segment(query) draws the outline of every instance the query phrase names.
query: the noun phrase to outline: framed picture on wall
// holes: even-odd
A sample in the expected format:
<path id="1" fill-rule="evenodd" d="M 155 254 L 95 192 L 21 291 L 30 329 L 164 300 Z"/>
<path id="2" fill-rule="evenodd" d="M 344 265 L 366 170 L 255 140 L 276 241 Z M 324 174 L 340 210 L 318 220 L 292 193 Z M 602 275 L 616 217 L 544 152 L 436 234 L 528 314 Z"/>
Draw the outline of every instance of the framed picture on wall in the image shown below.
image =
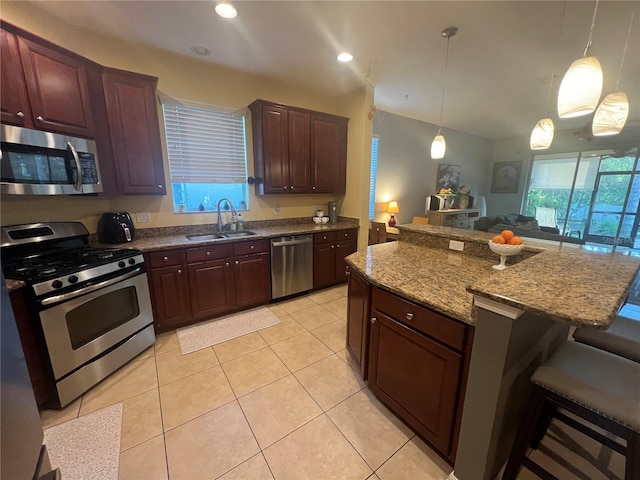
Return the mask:
<path id="1" fill-rule="evenodd" d="M 451 188 L 454 192 L 458 190 L 459 185 L 461 170 L 461 166 L 456 165 L 444 164 L 440 164 L 438 172 L 438 183 L 436 188 L 438 192 L 442 188 L 446 189 Z"/>
<path id="2" fill-rule="evenodd" d="M 491 193 L 517 193 L 521 174 L 522 162 L 518 161 L 519 162 L 497 162 L 494 164 L 491 187 Z"/>

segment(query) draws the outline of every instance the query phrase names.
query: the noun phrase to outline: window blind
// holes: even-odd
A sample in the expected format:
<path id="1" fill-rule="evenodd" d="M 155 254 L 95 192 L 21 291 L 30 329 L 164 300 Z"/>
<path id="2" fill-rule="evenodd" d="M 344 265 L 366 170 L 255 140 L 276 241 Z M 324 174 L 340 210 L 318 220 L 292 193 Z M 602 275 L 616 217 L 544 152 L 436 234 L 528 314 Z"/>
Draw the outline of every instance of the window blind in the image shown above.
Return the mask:
<path id="1" fill-rule="evenodd" d="M 171 181 L 178 183 L 245 183 L 247 178 L 246 162 L 245 117 L 241 113 L 216 110 L 211 108 L 180 104 L 162 103 Z"/>
<path id="2" fill-rule="evenodd" d="M 369 220 L 373 220 L 375 211 L 375 192 L 377 172 L 378 154 L 378 147 L 379 137 L 375 136 L 372 138 L 371 159 L 370 188 L 369 193 Z"/>

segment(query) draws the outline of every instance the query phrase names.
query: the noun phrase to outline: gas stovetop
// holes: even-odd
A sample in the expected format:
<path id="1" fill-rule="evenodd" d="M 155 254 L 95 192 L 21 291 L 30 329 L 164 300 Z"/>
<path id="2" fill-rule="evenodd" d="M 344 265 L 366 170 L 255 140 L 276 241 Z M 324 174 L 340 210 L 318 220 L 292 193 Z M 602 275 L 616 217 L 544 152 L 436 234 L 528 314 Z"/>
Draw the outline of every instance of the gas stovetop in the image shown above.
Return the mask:
<path id="1" fill-rule="evenodd" d="M 105 277 L 117 276 L 120 271 L 128 271 L 144 263 L 143 256 L 139 250 L 118 248 L 91 248 L 88 243 L 88 230 L 79 222 L 58 222 L 60 223 L 32 224 L 2 227 L 0 234 L 2 244 L 2 266 L 5 278 L 21 280 L 32 286 L 36 295 L 43 295 L 53 291 L 74 289 Z"/>

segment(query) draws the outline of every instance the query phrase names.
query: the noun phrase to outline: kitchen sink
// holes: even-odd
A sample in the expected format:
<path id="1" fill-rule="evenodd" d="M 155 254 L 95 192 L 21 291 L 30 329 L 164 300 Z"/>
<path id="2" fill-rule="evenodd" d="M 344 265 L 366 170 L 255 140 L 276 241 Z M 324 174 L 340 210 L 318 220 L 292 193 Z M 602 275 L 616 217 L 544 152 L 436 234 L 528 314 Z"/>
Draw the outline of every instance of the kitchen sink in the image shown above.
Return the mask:
<path id="1" fill-rule="evenodd" d="M 232 231 L 230 232 L 225 232 L 223 235 L 228 238 L 244 237 L 249 236 L 258 235 L 254 232 L 250 231 Z"/>
<path id="2" fill-rule="evenodd" d="M 193 241 L 204 241 L 221 240 L 227 238 L 227 237 L 221 234 L 209 234 L 205 235 L 188 235 L 186 236 L 188 240 Z"/>
<path id="3" fill-rule="evenodd" d="M 258 235 L 254 232 L 250 231 L 232 231 L 219 234 L 195 235 L 186 235 L 187 239 L 191 241 L 211 241 L 242 237 Z"/>

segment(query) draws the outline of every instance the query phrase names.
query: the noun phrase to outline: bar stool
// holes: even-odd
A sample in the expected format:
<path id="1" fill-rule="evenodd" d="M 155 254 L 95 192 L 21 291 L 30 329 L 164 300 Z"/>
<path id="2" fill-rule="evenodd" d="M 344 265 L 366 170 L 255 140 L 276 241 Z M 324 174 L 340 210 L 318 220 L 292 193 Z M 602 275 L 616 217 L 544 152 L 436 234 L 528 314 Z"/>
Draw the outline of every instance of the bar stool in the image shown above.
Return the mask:
<path id="1" fill-rule="evenodd" d="M 515 480 L 521 467 L 524 466 L 543 479 L 558 479 L 526 456 L 528 447 L 537 448 L 552 418 L 556 419 L 587 435 L 626 457 L 625 480 L 640 480 L 640 364 L 591 346 L 572 342 L 565 342 L 547 361 L 536 370 L 532 378 L 533 388 L 530 404 L 521 424 L 503 475 L 502 480 Z M 625 440 L 625 445 L 603 435 L 559 411 L 559 407 Z"/>
<path id="2" fill-rule="evenodd" d="M 618 315 L 612 322 L 610 326 L 607 330 L 598 330 L 590 328 L 580 328 L 575 331 L 573 336 L 575 341 L 596 347 L 634 361 L 640 363 L 640 320 Z"/>

